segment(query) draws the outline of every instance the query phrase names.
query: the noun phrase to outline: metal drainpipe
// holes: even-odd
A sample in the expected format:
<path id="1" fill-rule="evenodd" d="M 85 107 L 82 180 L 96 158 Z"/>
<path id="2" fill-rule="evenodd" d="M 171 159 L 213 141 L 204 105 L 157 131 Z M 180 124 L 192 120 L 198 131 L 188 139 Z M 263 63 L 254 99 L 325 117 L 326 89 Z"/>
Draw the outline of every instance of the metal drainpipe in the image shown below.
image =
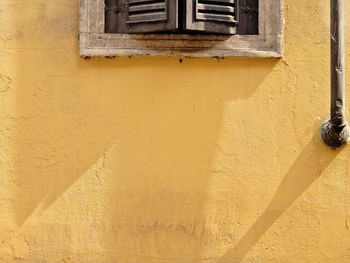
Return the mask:
<path id="1" fill-rule="evenodd" d="M 348 124 L 345 119 L 345 52 L 344 29 L 344 0 L 331 0 L 331 74 L 331 107 L 330 112 L 331 116 L 329 120 L 322 124 L 321 131 L 321 136 L 325 144 L 333 148 L 337 148 L 346 144 L 349 140 L 350 133 Z"/>

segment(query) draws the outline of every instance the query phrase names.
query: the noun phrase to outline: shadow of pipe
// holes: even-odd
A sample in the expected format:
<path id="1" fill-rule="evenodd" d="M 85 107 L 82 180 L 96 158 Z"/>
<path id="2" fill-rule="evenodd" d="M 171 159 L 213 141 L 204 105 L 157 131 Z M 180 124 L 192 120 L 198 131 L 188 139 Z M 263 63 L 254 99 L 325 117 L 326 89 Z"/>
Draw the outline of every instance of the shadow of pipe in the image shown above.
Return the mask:
<path id="1" fill-rule="evenodd" d="M 266 232 L 284 213 L 313 183 L 321 175 L 337 154 L 331 150 L 325 150 L 325 147 L 318 136 L 314 136 L 297 158 L 283 179 L 271 201 L 265 210 L 261 215 L 234 247 L 230 249 L 220 258 L 219 263 L 233 262 L 238 263 L 242 260 Z M 314 161 L 317 158 L 318 162 Z"/>

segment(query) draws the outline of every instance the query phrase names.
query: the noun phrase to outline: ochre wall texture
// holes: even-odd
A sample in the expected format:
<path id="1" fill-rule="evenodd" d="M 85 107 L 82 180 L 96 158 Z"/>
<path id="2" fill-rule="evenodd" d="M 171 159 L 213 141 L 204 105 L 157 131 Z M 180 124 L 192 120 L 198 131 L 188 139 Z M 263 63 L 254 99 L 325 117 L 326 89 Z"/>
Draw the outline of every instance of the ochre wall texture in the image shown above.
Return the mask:
<path id="1" fill-rule="evenodd" d="M 0 258 L 0 262 L 36 262 L 177 263 L 278 263 L 350 263 L 350 200 L 349 147 L 336 151 L 329 149 L 320 142 L 319 125 L 328 117 L 329 103 L 329 0 L 285 0 L 285 54 L 283 59 L 184 59 L 181 64 L 178 58 L 95 58 L 86 61 L 78 55 L 78 26 L 79 0 L 0 0 Z M 348 66 L 347 79 L 350 84 L 350 4 L 346 3 L 347 62 Z"/>

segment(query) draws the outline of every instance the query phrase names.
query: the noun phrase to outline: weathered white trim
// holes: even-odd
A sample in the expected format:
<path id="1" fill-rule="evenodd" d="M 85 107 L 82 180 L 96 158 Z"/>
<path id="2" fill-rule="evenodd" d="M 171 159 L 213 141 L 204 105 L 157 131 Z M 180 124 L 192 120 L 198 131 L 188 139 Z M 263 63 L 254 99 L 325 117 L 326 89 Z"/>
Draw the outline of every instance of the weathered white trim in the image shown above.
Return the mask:
<path id="1" fill-rule="evenodd" d="M 160 34 L 156 35 L 148 34 L 108 34 L 104 33 L 104 8 L 103 4 L 104 0 L 80 0 L 80 55 L 84 57 L 101 56 L 171 56 L 194 57 L 272 57 L 277 58 L 282 57 L 283 49 L 283 0 L 260 0 L 259 5 L 259 35 L 252 35 L 248 36 L 244 35 L 222 36 L 214 35 L 194 35 Z"/>

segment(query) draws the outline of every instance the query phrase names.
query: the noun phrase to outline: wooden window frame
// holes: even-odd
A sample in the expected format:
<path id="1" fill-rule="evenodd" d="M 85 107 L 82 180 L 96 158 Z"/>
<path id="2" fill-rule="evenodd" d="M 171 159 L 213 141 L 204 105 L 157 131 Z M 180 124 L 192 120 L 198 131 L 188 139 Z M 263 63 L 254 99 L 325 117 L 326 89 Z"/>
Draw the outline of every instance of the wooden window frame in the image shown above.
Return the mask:
<path id="1" fill-rule="evenodd" d="M 283 0 L 259 0 L 259 35 L 216 35 L 184 34 L 111 34 L 103 32 L 105 28 L 104 9 L 104 0 L 80 0 L 80 56 L 87 57 L 103 56 L 107 57 L 122 56 L 170 56 L 193 57 L 261 57 L 280 58 L 283 54 Z"/>

